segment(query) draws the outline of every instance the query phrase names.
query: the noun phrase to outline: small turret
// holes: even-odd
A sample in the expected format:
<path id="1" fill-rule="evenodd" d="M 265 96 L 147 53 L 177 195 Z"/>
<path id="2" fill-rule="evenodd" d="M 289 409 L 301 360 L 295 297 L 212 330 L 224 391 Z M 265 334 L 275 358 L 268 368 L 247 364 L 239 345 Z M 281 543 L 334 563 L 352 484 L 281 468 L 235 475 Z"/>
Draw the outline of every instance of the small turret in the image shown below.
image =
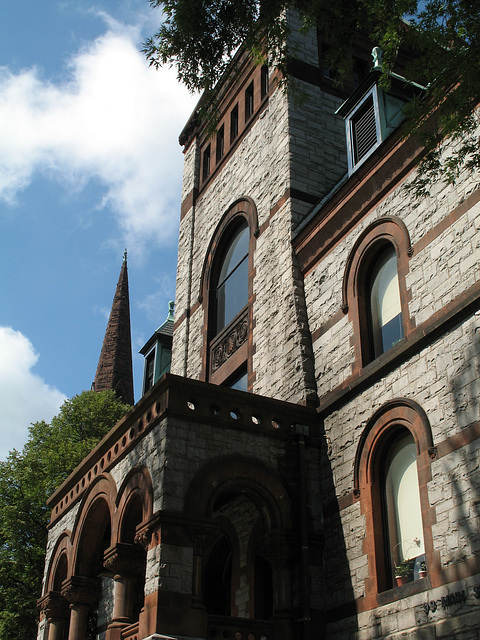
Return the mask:
<path id="1" fill-rule="evenodd" d="M 143 380 L 142 395 L 148 391 L 162 375 L 170 370 L 172 342 L 174 322 L 174 302 L 170 300 L 168 314 L 166 319 L 158 328 L 153 335 L 142 348 L 139 352 L 145 357 L 144 376 Z"/>

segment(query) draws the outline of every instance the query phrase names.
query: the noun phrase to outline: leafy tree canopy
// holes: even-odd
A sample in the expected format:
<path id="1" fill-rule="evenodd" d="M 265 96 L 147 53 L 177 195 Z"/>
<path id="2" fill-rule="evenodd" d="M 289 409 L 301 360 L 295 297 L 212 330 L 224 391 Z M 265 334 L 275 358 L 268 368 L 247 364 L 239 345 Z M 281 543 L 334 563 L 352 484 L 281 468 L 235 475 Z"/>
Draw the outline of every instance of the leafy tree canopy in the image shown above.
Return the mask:
<path id="1" fill-rule="evenodd" d="M 472 112 L 480 100 L 480 12 L 477 0 L 315 0 L 149 0 L 151 6 L 164 12 L 159 30 L 145 42 L 143 51 L 151 65 L 173 64 L 177 69 L 179 78 L 191 90 L 210 90 L 229 67 L 239 46 L 243 44 L 256 57 L 268 56 L 269 62 L 282 70 L 287 68 L 289 51 L 285 44 L 288 39 L 289 28 L 284 12 L 289 8 L 295 9 L 301 18 L 302 30 L 317 28 L 329 46 L 329 64 L 336 70 L 340 84 L 351 62 L 352 45 L 358 34 L 363 34 L 383 50 L 384 83 L 388 86 L 388 78 L 402 46 L 416 54 L 404 73 L 408 80 L 420 82 L 427 88 L 423 95 L 410 104 L 407 110 L 408 132 L 420 134 L 428 152 L 422 163 L 420 176 L 415 185 L 417 195 L 422 194 L 430 182 L 440 176 L 453 183 L 461 170 L 480 168 L 480 154 L 478 142 L 478 117 Z M 457 143 L 455 152 L 446 160 L 442 155 L 441 139 L 451 135 Z M 429 127 L 422 126 L 428 115 L 435 113 L 434 123 L 430 117 Z"/>
<path id="2" fill-rule="evenodd" d="M 35 639 L 38 616 L 36 600 L 40 596 L 47 538 L 47 525 L 49 517 L 46 500 L 98 442 L 130 408 L 119 401 L 113 391 L 85 391 L 63 404 L 58 415 L 49 424 L 43 421 L 32 424 L 29 430 L 29 438 L 21 453 L 14 449 L 5 460 L 0 462 L 0 640 Z"/>

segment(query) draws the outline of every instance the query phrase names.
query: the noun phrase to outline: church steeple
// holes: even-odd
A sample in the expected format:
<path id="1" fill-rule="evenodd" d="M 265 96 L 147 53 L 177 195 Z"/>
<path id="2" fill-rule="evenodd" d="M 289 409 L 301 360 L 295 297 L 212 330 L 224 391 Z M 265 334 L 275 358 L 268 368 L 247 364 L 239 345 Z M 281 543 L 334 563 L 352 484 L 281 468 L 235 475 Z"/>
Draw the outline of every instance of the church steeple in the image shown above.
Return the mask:
<path id="1" fill-rule="evenodd" d="M 107 389 L 113 389 L 117 395 L 125 403 L 134 405 L 132 353 L 127 264 L 127 251 L 125 250 L 124 257 L 114 297 L 93 386 L 95 391 L 101 391 Z"/>

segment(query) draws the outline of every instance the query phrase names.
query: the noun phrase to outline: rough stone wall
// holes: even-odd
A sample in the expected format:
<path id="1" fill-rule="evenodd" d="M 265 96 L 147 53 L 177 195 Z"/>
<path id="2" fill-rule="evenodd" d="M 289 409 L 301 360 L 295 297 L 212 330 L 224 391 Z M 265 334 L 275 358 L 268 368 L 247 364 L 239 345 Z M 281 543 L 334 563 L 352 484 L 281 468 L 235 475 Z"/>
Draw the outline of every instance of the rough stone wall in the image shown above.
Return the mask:
<path id="1" fill-rule="evenodd" d="M 76 504 L 61 518 L 49 529 L 47 542 L 45 562 L 45 568 L 42 586 L 42 591 L 45 590 L 48 572 L 55 546 L 61 534 L 66 531 L 72 531 L 74 527 L 80 505 Z"/>
<path id="2" fill-rule="evenodd" d="M 379 217 L 387 215 L 397 216 L 405 223 L 413 246 L 447 217 L 476 187 L 475 176 L 468 176 L 453 188 L 441 183 L 433 185 L 430 196 L 417 201 L 407 197 L 402 185 L 392 192 L 360 222 L 305 278 L 305 290 L 310 328 L 312 333 L 327 323 L 342 306 L 342 285 L 347 257 L 356 240 L 366 227 Z M 480 244 L 478 232 L 480 228 L 480 204 L 476 204 L 425 247 L 415 252 L 410 261 L 406 284 L 412 295 L 408 305 L 410 317 L 415 319 L 417 326 L 480 279 L 480 273 L 476 266 Z M 313 343 L 318 391 L 320 397 L 342 383 L 351 373 L 354 355 L 350 340 L 353 328 L 345 316 Z"/>
<path id="3" fill-rule="evenodd" d="M 475 579 L 467 578 L 407 598 L 399 599 L 379 607 L 374 611 L 360 613 L 357 618 L 349 617 L 327 627 L 327 636 L 329 640 L 343 640 L 347 638 L 354 640 L 403 640 L 409 637 L 425 640 L 478 640 L 480 636 L 478 621 L 480 613 L 480 601 L 476 595 L 478 584 Z"/>
<path id="4" fill-rule="evenodd" d="M 415 400 L 425 411 L 432 427 L 433 442 L 437 444 L 479 419 L 478 398 L 480 394 L 478 338 L 480 330 L 480 314 L 477 314 L 391 373 L 383 378 L 326 418 L 325 429 L 328 438 L 331 470 L 324 469 L 324 486 L 335 487 L 335 496 L 329 495 L 327 500 L 349 494 L 353 489 L 353 468 L 360 437 L 368 421 L 377 409 L 392 398 L 405 397 Z M 439 552 L 442 566 L 449 566 L 454 559 L 472 558 L 479 554 L 480 538 L 480 515 L 477 503 L 480 478 L 478 460 L 480 453 L 476 447 L 468 446 L 432 462 L 432 480 L 428 486 L 430 504 L 436 508 L 437 524 L 433 525 L 434 549 Z M 363 594 L 366 560 L 362 555 L 365 532 L 364 520 L 358 503 L 341 513 L 343 534 L 352 589 L 357 597 Z M 334 530 L 332 537 L 327 536 L 327 554 L 333 571 L 335 564 L 340 565 L 343 551 Z M 331 576 L 329 598 L 334 605 L 343 599 L 344 585 L 340 577 Z M 456 374 L 446 379 L 442 363 L 449 360 L 456 363 Z M 463 360 L 475 340 L 477 344 L 477 356 L 470 360 Z M 463 381 L 459 395 L 456 382 L 459 377 Z"/>
<path id="5" fill-rule="evenodd" d="M 254 286 L 254 352 L 253 369 L 256 374 L 254 392 L 296 402 L 303 402 L 314 392 L 315 384 L 306 364 L 312 360 L 307 324 L 299 318 L 305 311 L 303 297 L 295 283 L 295 267 L 291 247 L 291 229 L 311 210 L 311 204 L 290 195 L 278 210 L 274 209 L 289 189 L 308 194 L 312 198 L 324 196 L 346 172 L 344 122 L 332 114 L 341 101 L 318 88 L 299 81 L 304 101 L 299 102 L 295 93 L 288 96 L 279 89 L 271 95 L 265 109 L 240 141 L 232 154 L 200 193 L 194 205 L 181 221 L 177 281 L 176 319 L 185 318 L 175 330 L 171 372 L 198 379 L 202 373 L 203 326 L 206 320 L 203 307 L 198 302 L 201 274 L 210 240 L 222 217 L 232 203 L 245 196 L 252 198 L 257 208 L 260 231 L 253 258 L 255 271 Z M 195 173 L 199 168 L 192 144 L 187 151 L 184 180 L 184 199 L 196 183 Z M 312 33 L 308 46 L 302 50 L 301 58 L 310 59 L 316 64 L 316 37 Z M 194 224 L 193 247 L 189 245 Z M 190 317 L 185 317 L 189 307 L 193 309 Z"/>
<path id="6" fill-rule="evenodd" d="M 343 506 L 339 513 L 326 515 L 326 607 L 333 609 L 365 595 L 365 580 L 370 577 L 365 547 L 366 521 L 359 502 L 348 503 L 354 488 L 354 462 L 361 436 L 368 421 L 378 409 L 391 399 L 402 397 L 414 400 L 423 408 L 431 424 L 434 446 L 480 421 L 480 369 L 480 312 L 465 317 L 455 326 L 375 382 L 366 385 L 348 401 L 325 417 L 326 455 L 322 478 L 324 502 L 332 506 L 339 497 Z M 438 182 L 432 186 L 428 197 L 417 200 L 408 196 L 402 185 L 391 191 L 355 225 L 351 231 L 337 242 L 305 276 L 305 291 L 310 330 L 319 334 L 313 345 L 318 393 L 320 398 L 340 387 L 351 375 L 354 362 L 353 327 L 348 315 L 341 313 L 343 280 L 347 258 L 359 235 L 375 220 L 383 216 L 398 216 L 406 225 L 414 251 L 408 262 L 406 281 L 409 315 L 418 327 L 479 282 L 480 206 L 472 195 L 478 185 L 478 175 L 464 175 L 454 187 Z M 397 600 L 374 609 L 329 625 L 327 635 L 331 640 L 385 638 L 400 639 L 410 634 L 423 639 L 444 638 L 478 640 L 478 630 L 473 623 L 479 612 L 480 601 L 472 589 L 478 585 L 478 576 Z M 478 505 L 480 482 L 480 450 L 476 441 L 431 461 L 432 480 L 427 485 L 429 505 L 434 509 L 436 521 L 432 526 L 433 548 L 443 568 L 459 572 L 463 562 L 473 563 L 480 553 L 480 512 Z M 443 607 L 447 593 L 466 593 L 466 600 Z M 425 602 L 440 603 L 435 611 L 425 612 Z M 470 196 L 472 204 L 463 204 Z"/>
<path id="7" fill-rule="evenodd" d="M 342 99 L 328 93 L 323 89 L 294 78 L 293 82 L 298 95 L 294 91 L 289 102 L 289 123 L 291 164 L 290 168 L 292 188 L 319 198 L 325 196 L 347 172 L 347 162 L 345 128 L 344 120 L 335 114 L 336 109 L 341 105 Z M 298 202 L 294 215 L 293 224 L 299 224 L 307 211 L 301 209 Z"/>
<path id="8" fill-rule="evenodd" d="M 116 588 L 114 578 L 106 577 L 101 577 L 101 593 L 97 611 L 97 628 L 103 630 L 97 635 L 97 640 L 105 640 L 106 636 L 106 628 L 113 616 L 115 592 Z"/>

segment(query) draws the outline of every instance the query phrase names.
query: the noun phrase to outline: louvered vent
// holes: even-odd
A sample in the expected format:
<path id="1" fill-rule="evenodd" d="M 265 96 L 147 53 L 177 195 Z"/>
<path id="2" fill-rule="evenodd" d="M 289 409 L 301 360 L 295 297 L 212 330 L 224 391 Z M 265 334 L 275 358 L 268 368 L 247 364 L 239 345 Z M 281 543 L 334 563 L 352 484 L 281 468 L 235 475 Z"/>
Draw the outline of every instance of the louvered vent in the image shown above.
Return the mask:
<path id="1" fill-rule="evenodd" d="M 356 164 L 377 144 L 377 133 L 374 104 L 371 95 L 359 111 L 352 120 L 352 130 L 354 157 L 354 163 Z"/>

